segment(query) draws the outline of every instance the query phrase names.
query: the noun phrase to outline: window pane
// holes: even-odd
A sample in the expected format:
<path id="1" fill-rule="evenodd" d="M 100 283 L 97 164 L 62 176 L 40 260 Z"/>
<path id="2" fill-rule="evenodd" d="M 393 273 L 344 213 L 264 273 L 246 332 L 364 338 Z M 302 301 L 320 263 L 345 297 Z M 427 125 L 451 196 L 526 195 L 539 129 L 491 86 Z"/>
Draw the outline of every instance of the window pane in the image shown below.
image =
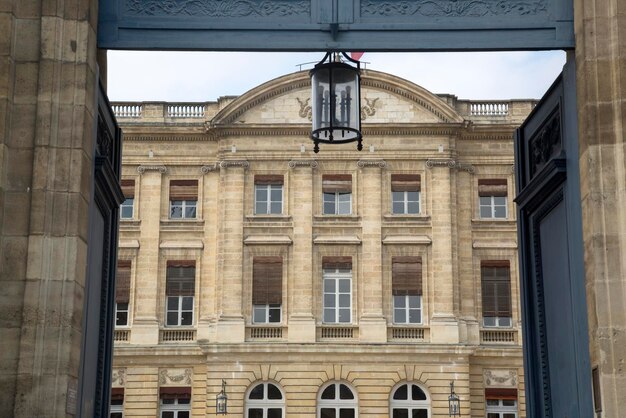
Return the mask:
<path id="1" fill-rule="evenodd" d="M 499 400 L 489 399 L 487 399 L 486 402 L 488 406 L 498 406 L 499 404 Z"/>
<path id="2" fill-rule="evenodd" d="M 258 323 L 262 323 L 266 322 L 266 311 L 265 307 L 254 307 L 253 321 Z"/>
<path id="3" fill-rule="evenodd" d="M 190 404 L 190 398 L 178 398 L 177 400 L 178 404 Z"/>
<path id="4" fill-rule="evenodd" d="M 495 413 L 488 413 L 487 416 L 487 418 L 501 418 L 500 415 L 501 414 Z"/>
<path id="5" fill-rule="evenodd" d="M 393 412 L 393 418 L 408 418 L 408 409 L 394 409 Z"/>
<path id="6" fill-rule="evenodd" d="M 340 202 L 339 201 L 337 214 L 344 215 L 349 215 L 351 212 L 351 205 L 349 201 L 345 202 Z"/>
<path id="7" fill-rule="evenodd" d="M 273 188 L 271 191 L 271 200 L 274 202 L 281 202 L 282 200 L 282 188 Z"/>
<path id="8" fill-rule="evenodd" d="M 516 414 L 514 413 L 505 413 L 504 415 L 503 413 L 503 418 L 516 418 Z"/>
<path id="9" fill-rule="evenodd" d="M 409 308 L 411 308 L 415 309 L 420 307 L 420 296 L 415 296 L 408 296 Z"/>
<path id="10" fill-rule="evenodd" d="M 267 418 L 282 418 L 282 409 L 278 408 L 269 408 Z"/>
<path id="11" fill-rule="evenodd" d="M 189 418 L 189 411 L 180 411 L 178 413 L 178 417 L 176 418 Z"/>
<path id="12" fill-rule="evenodd" d="M 110 418 L 123 418 L 123 414 L 119 412 L 113 412 L 110 414 Z"/>
<path id="13" fill-rule="evenodd" d="M 334 293 L 335 291 L 335 281 L 330 279 L 326 279 L 325 281 L 324 279 L 324 292 L 329 293 Z"/>
<path id="14" fill-rule="evenodd" d="M 392 202 L 396 203 L 397 202 L 404 202 L 404 192 L 401 192 L 396 191 L 392 192 Z"/>
<path id="15" fill-rule="evenodd" d="M 176 403 L 174 399 L 162 399 L 161 402 L 162 405 L 168 405 Z"/>
<path id="16" fill-rule="evenodd" d="M 502 405 L 504 406 L 515 407 L 516 405 L 516 401 L 514 400 L 502 400 Z"/>
<path id="17" fill-rule="evenodd" d="M 503 327 L 510 327 L 511 325 L 511 318 L 508 317 L 498 318 L 498 326 Z"/>
<path id="18" fill-rule="evenodd" d="M 167 320 L 166 325 L 171 325 L 175 326 L 178 325 L 178 313 L 176 312 L 168 312 L 167 315 Z"/>
<path id="19" fill-rule="evenodd" d="M 264 202 L 261 203 L 257 202 L 255 206 L 255 214 L 267 214 L 267 204 Z"/>
<path id="20" fill-rule="evenodd" d="M 351 193 L 339 193 L 338 196 L 338 201 L 343 203 L 348 202 L 348 204 L 351 200 Z"/>
<path id="21" fill-rule="evenodd" d="M 494 217 L 499 218 L 506 218 L 506 207 L 502 206 L 495 206 L 494 209 Z"/>
<path id="22" fill-rule="evenodd" d="M 419 410 L 413 410 L 412 413 L 412 418 L 428 418 L 427 410 L 425 409 L 421 409 Z"/>
<path id="23" fill-rule="evenodd" d="M 480 206 L 491 206 L 491 197 L 489 196 L 482 196 L 479 198 L 479 202 Z"/>
<path id="24" fill-rule="evenodd" d="M 408 193 L 407 191 L 407 200 L 410 202 L 418 202 L 419 200 L 419 192 L 414 191 L 414 192 L 409 191 Z"/>
<path id="25" fill-rule="evenodd" d="M 181 317 L 181 325 L 185 326 L 189 325 L 192 325 L 193 321 L 193 313 L 191 312 L 182 312 Z"/>
<path id="26" fill-rule="evenodd" d="M 506 205 L 507 197 L 505 196 L 495 196 L 493 197 L 494 205 L 499 206 L 504 206 Z"/>
<path id="27" fill-rule="evenodd" d="M 335 409 L 333 408 L 321 408 L 321 415 L 320 413 L 321 418 L 335 418 Z"/>
<path id="28" fill-rule="evenodd" d="M 268 199 L 268 193 L 266 188 L 257 186 L 256 191 L 256 198 L 257 202 L 262 201 L 267 201 Z"/>
<path id="29" fill-rule="evenodd" d="M 270 323 L 279 323 L 281 320 L 281 312 L 280 308 L 270 308 L 269 311 L 269 318 L 268 318 Z"/>
<path id="30" fill-rule="evenodd" d="M 355 416 L 355 410 L 352 408 L 341 408 L 340 411 L 339 418 L 354 418 Z"/>
<path id="31" fill-rule="evenodd" d="M 324 208 L 323 213 L 326 214 L 335 214 L 335 206 L 334 202 L 325 202 L 324 204 Z"/>
<path id="32" fill-rule="evenodd" d="M 282 212 L 282 202 L 278 201 L 280 202 L 272 202 L 271 205 L 271 214 L 281 214 Z"/>
<path id="33" fill-rule="evenodd" d="M 323 201 L 326 202 L 335 202 L 335 193 L 323 193 Z"/>
<path id="34" fill-rule="evenodd" d="M 394 202 L 393 204 L 393 208 L 392 210 L 394 214 L 403 214 L 404 212 L 404 203 L 402 202 Z"/>
<path id="35" fill-rule="evenodd" d="M 406 384 L 397 388 L 395 392 L 394 391 L 393 399 L 396 400 L 407 400 L 408 398 L 408 389 Z"/>
<path id="36" fill-rule="evenodd" d="M 340 399 L 354 399 L 354 395 L 349 387 L 343 384 L 340 384 Z"/>
<path id="37" fill-rule="evenodd" d="M 412 399 L 415 400 L 425 400 L 427 399 L 425 394 L 423 390 L 419 387 L 415 385 L 412 385 L 411 392 L 412 390 Z"/>
<path id="38" fill-rule="evenodd" d="M 404 296 L 394 296 L 393 299 L 395 308 L 402 308 L 406 307 L 406 297 Z"/>
<path id="39" fill-rule="evenodd" d="M 335 385 L 333 384 L 331 384 L 324 390 L 322 394 L 321 399 L 335 399 Z"/>
<path id="40" fill-rule="evenodd" d="M 397 323 L 406 323 L 406 313 L 405 309 L 394 309 L 394 322 Z"/>
<path id="41" fill-rule="evenodd" d="M 178 308 L 179 297 L 175 296 L 171 297 L 168 297 L 167 300 L 167 310 L 177 310 Z"/>
<path id="42" fill-rule="evenodd" d="M 324 309 L 324 322 L 328 323 L 332 323 L 336 322 L 335 317 L 335 310 L 333 309 Z"/>
<path id="43" fill-rule="evenodd" d="M 170 411 L 163 411 L 161 415 L 162 418 L 174 418 L 174 412 Z"/>
<path id="44" fill-rule="evenodd" d="M 253 388 L 249 395 L 249 399 L 263 399 L 264 397 L 264 386 L 263 384 L 259 384 Z"/>
<path id="45" fill-rule="evenodd" d="M 278 399 L 282 399 L 282 395 L 278 387 L 270 383 L 269 382 L 267 386 L 268 392 L 268 399 L 274 399 L 272 400 Z"/>
<path id="46" fill-rule="evenodd" d="M 350 321 L 350 310 L 348 309 L 339 309 L 339 317 L 338 322 L 345 323 L 349 323 Z"/>
<path id="47" fill-rule="evenodd" d="M 339 297 L 339 307 L 350 307 L 350 299 L 351 299 L 349 294 L 340 294 Z"/>
<path id="48" fill-rule="evenodd" d="M 248 409 L 248 418 L 263 418 L 263 410 L 259 408 L 252 408 Z"/>
<path id="49" fill-rule="evenodd" d="M 182 207 L 178 206 L 172 206 L 170 212 L 170 218 L 182 218 Z"/>
<path id="50" fill-rule="evenodd" d="M 491 211 L 491 207 L 487 206 L 481 206 L 480 209 L 480 217 L 483 218 L 491 218 L 492 216 Z"/>
<path id="51" fill-rule="evenodd" d="M 333 307 L 335 307 L 335 302 L 336 296 L 333 294 L 325 294 L 324 297 L 324 307 L 328 308 Z"/>
<path id="52" fill-rule="evenodd" d="M 190 206 L 187 206 L 185 212 L 185 218 L 187 218 L 191 219 L 196 218 L 196 207 L 194 206 L 188 207 Z"/>
<path id="53" fill-rule="evenodd" d="M 418 310 L 410 310 L 409 313 L 409 321 L 407 322 L 415 324 L 420 323 L 421 323 L 421 312 Z"/>
<path id="54" fill-rule="evenodd" d="M 192 310 L 193 308 L 193 297 L 183 297 L 182 300 L 182 309 L 185 310 Z"/>
<path id="55" fill-rule="evenodd" d="M 351 289 L 351 280 L 349 279 L 340 279 L 339 282 L 339 292 L 344 293 L 349 293 Z"/>
<path id="56" fill-rule="evenodd" d="M 408 202 L 408 208 L 407 213 L 410 214 L 418 214 L 419 212 L 419 203 L 417 202 Z"/>
<path id="57" fill-rule="evenodd" d="M 486 327 L 492 327 L 496 326 L 496 318 L 494 317 L 487 317 L 483 318 L 483 325 Z"/>
<path id="58" fill-rule="evenodd" d="M 119 310 L 116 314 L 116 325 L 119 326 L 124 326 L 128 324 L 128 312 L 119 312 Z"/>

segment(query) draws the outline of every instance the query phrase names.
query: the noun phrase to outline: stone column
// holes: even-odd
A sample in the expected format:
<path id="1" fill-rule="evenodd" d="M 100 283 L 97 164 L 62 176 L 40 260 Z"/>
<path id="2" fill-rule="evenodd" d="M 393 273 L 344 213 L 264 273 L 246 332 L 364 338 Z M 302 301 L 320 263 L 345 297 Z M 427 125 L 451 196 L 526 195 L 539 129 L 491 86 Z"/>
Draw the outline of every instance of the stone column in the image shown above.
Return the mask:
<path id="1" fill-rule="evenodd" d="M 436 343 L 459 343 L 459 337 L 458 322 L 454 314 L 454 299 L 453 250 L 451 192 L 451 170 L 454 166 L 454 160 L 428 160 L 426 164 L 430 171 L 431 178 L 430 187 L 433 202 L 431 215 L 432 233 L 432 256 L 430 263 L 433 279 L 434 294 L 430 326 L 431 342 Z"/>
<path id="2" fill-rule="evenodd" d="M 362 220 L 362 250 L 361 281 L 362 307 L 359 322 L 359 337 L 362 342 L 369 342 L 382 343 L 387 341 L 387 332 L 386 321 L 383 315 L 382 267 L 382 184 L 381 171 L 386 166 L 386 162 L 382 160 L 361 160 L 356 164 L 361 170 L 362 203 L 360 209 Z"/>
<path id="3" fill-rule="evenodd" d="M 157 165 L 153 166 L 143 165 L 136 170 L 141 174 L 140 183 L 141 190 L 139 206 L 141 223 L 140 228 L 140 245 L 137 260 L 135 280 L 135 297 L 131 343 L 140 344 L 157 344 L 159 339 L 159 326 L 157 309 L 159 298 L 165 298 L 163 289 L 159 292 L 159 240 L 160 233 L 162 176 L 166 171 L 166 167 Z"/>
<path id="4" fill-rule="evenodd" d="M 215 334 L 214 329 L 216 318 L 216 248 L 214 244 L 218 239 L 219 212 L 218 195 L 216 191 L 219 190 L 219 165 L 215 163 L 202 166 L 200 171 L 204 174 L 203 189 L 202 211 L 204 220 L 204 245 L 202 256 L 201 269 L 198 276 L 200 281 L 199 292 L 199 310 L 197 336 L 197 340 L 212 340 Z"/>
<path id="5" fill-rule="evenodd" d="M 313 183 L 312 172 L 318 165 L 316 161 L 289 161 L 289 167 L 293 169 L 290 179 L 290 188 L 292 196 L 293 238 L 293 249 L 289 275 L 291 296 L 290 313 L 288 323 L 289 330 L 288 335 L 289 341 L 298 343 L 315 342 L 316 336 L 316 327 L 312 304 L 313 296 L 313 241 L 312 232 L 313 210 Z"/>
<path id="6" fill-rule="evenodd" d="M 626 383 L 626 369 L 623 365 L 626 354 L 626 258 L 626 180 L 626 2 L 619 0 L 574 0 L 576 45 L 575 51 L 579 134 L 579 152 L 585 264 L 591 366 L 599 369 L 602 417 L 622 416 L 624 412 L 624 387 Z"/>
<path id="7" fill-rule="evenodd" d="M 221 298 L 220 314 L 217 326 L 217 337 L 219 342 L 232 343 L 245 342 L 245 325 L 242 310 L 243 264 L 243 241 L 244 193 L 245 170 L 249 167 L 249 162 L 240 160 L 225 160 L 220 163 L 221 173 L 220 202 L 221 220 L 219 228 L 218 269 L 218 277 L 221 282 L 220 290 Z"/>

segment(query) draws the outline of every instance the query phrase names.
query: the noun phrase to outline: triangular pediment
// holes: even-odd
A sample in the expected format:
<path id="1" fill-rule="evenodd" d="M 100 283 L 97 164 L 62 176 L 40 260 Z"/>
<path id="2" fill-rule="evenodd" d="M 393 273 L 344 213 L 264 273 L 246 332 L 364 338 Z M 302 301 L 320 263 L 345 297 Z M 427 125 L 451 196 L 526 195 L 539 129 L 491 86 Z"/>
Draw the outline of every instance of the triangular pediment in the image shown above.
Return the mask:
<path id="1" fill-rule="evenodd" d="M 401 78 L 381 72 L 368 70 L 362 72 L 361 94 L 362 124 L 415 124 L 458 123 L 463 121 L 456 111 L 437 96 L 417 85 Z M 244 125 L 309 124 L 311 119 L 311 91 L 309 74 L 306 70 L 272 80 L 249 91 L 236 99 L 216 115 L 212 122 L 213 126 Z"/>

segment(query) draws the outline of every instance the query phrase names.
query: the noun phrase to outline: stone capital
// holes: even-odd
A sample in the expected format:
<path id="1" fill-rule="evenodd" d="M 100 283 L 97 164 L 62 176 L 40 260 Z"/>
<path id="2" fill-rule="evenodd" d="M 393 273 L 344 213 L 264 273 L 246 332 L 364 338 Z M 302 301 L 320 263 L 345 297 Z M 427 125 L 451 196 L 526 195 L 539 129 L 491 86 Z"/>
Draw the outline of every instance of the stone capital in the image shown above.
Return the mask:
<path id="1" fill-rule="evenodd" d="M 357 162 L 357 166 L 360 168 L 374 167 L 375 168 L 386 168 L 387 164 L 385 160 L 379 159 L 364 159 Z"/>
<path id="2" fill-rule="evenodd" d="M 308 167 L 312 169 L 318 168 L 318 164 L 316 160 L 292 160 L 288 162 L 288 164 L 289 168 L 293 168 L 292 169 L 300 167 Z"/>
<path id="3" fill-rule="evenodd" d="M 218 171 L 220 168 L 220 164 L 218 163 L 211 163 L 213 164 L 209 164 L 201 166 L 200 170 L 202 174 L 208 174 L 209 172 Z"/>
<path id="4" fill-rule="evenodd" d="M 163 165 L 141 165 L 137 167 L 137 172 L 141 174 L 143 174 L 147 171 L 157 171 L 161 173 L 161 174 L 165 174 L 167 172 L 167 168 Z"/>
<path id="5" fill-rule="evenodd" d="M 244 169 L 244 170 L 249 168 L 250 163 L 246 160 L 224 160 L 219 163 L 219 168 L 240 167 Z"/>

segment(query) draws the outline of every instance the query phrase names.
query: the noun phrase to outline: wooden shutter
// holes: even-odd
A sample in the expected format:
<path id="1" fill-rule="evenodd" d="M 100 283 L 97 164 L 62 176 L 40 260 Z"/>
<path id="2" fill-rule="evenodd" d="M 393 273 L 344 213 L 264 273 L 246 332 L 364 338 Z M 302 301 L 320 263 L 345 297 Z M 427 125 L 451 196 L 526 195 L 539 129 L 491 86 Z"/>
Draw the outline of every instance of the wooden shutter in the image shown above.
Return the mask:
<path id="1" fill-rule="evenodd" d="M 284 184 L 284 180 L 283 175 L 255 175 L 254 178 L 254 183 L 257 185 L 282 185 Z"/>
<path id="2" fill-rule="evenodd" d="M 350 193 L 352 190 L 352 176 L 349 174 L 335 174 L 331 175 L 323 175 L 322 180 L 322 188 L 324 193 L 333 193 L 337 192 L 344 193 Z"/>
<path id="3" fill-rule="evenodd" d="M 352 257 L 348 256 L 334 257 L 329 256 L 322 258 L 322 265 L 323 269 L 343 269 L 352 270 Z"/>
<path id="4" fill-rule="evenodd" d="M 282 257 L 254 257 L 253 264 L 253 287 L 252 302 L 254 305 L 277 304 L 282 304 Z"/>
<path id="5" fill-rule="evenodd" d="M 507 196 L 507 179 L 478 179 L 478 190 L 479 196 L 483 197 L 492 196 Z"/>
<path id="6" fill-rule="evenodd" d="M 129 303 L 130 289 L 131 265 L 131 260 L 118 260 L 117 268 L 116 283 L 116 294 L 115 303 Z"/>
<path id="7" fill-rule="evenodd" d="M 170 180 L 170 192 L 169 194 L 170 200 L 197 200 L 198 192 L 198 180 Z"/>
<path id="8" fill-rule="evenodd" d="M 510 273 L 509 261 L 504 260 L 495 260 L 493 261 L 485 261 L 481 262 L 482 299 L 483 317 L 512 317 L 511 296 Z"/>
<path id="9" fill-rule="evenodd" d="M 517 388 L 485 388 L 485 398 L 491 400 L 517 400 L 518 394 Z"/>
<path id="10" fill-rule="evenodd" d="M 111 388 L 111 401 L 116 401 L 123 402 L 124 398 L 124 388 Z"/>
<path id="11" fill-rule="evenodd" d="M 195 292 L 195 260 L 169 260 L 167 263 L 166 286 L 166 296 L 194 296 Z"/>
<path id="12" fill-rule="evenodd" d="M 421 179 L 420 175 L 408 174 L 391 174 L 391 190 L 394 192 L 401 192 L 405 191 L 414 192 L 419 192 L 421 189 Z"/>
<path id="13" fill-rule="evenodd" d="M 402 296 L 406 295 L 415 296 L 422 296 L 422 262 L 421 257 L 392 257 L 392 294 L 395 296 Z"/>
<path id="14" fill-rule="evenodd" d="M 191 387 L 184 387 L 159 387 L 159 394 L 161 399 L 191 399 Z"/>
<path id="15" fill-rule="evenodd" d="M 124 197 L 127 199 L 134 198 L 135 192 L 135 180 L 129 179 L 122 179 L 120 185 L 121 183 L 121 187 Z"/>

